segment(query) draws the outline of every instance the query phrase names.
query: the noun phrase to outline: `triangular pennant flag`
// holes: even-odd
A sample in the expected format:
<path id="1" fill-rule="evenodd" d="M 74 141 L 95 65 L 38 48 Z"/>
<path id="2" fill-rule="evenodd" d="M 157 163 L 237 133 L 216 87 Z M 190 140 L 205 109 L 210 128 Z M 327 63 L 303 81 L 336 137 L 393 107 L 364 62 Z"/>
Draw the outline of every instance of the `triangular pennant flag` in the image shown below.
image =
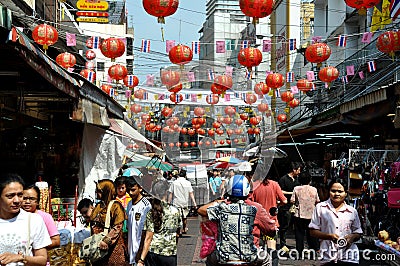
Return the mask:
<path id="1" fill-rule="evenodd" d="M 76 36 L 75 34 L 66 32 L 66 40 L 67 46 L 76 46 Z"/>
<path id="2" fill-rule="evenodd" d="M 170 53 L 169 52 L 175 45 L 175 40 L 166 40 L 166 53 Z"/>
<path id="3" fill-rule="evenodd" d="M 382 14 L 376 6 L 375 5 L 373 12 L 371 22 L 370 31 L 372 32 L 376 31 L 380 28 L 381 24 L 381 20 Z"/>
<path id="4" fill-rule="evenodd" d="M 381 25 L 381 29 L 384 29 L 386 25 L 391 24 L 392 22 L 390 12 L 390 8 L 391 2 L 390 4 L 389 0 L 383 0 L 382 3 L 382 16 Z"/>

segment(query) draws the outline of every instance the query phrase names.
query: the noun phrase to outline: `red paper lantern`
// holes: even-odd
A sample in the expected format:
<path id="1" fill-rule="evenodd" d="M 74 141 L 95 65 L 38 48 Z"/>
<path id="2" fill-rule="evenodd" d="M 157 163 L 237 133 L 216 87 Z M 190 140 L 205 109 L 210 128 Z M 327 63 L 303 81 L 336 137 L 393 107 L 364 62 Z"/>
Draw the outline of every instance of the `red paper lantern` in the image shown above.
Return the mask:
<path id="1" fill-rule="evenodd" d="M 190 146 L 195 147 L 196 146 L 196 142 L 192 141 L 190 144 Z"/>
<path id="2" fill-rule="evenodd" d="M 383 53 L 389 54 L 390 56 L 394 57 L 394 53 L 400 50 L 400 33 L 398 32 L 392 31 L 388 31 L 383 33 L 379 36 L 377 40 L 376 45 L 379 51 Z"/>
<path id="3" fill-rule="evenodd" d="M 223 123 L 228 124 L 226 125 L 230 125 L 233 121 L 234 120 L 230 117 L 224 117 L 223 119 Z"/>
<path id="4" fill-rule="evenodd" d="M 216 76 L 214 80 L 214 86 L 215 86 L 220 90 L 224 92 L 229 89 L 232 88 L 233 84 L 233 81 L 231 76 L 225 75 L 218 75 L 220 76 Z"/>
<path id="5" fill-rule="evenodd" d="M 210 137 L 214 136 L 215 135 L 215 131 L 213 129 L 209 129 L 207 132 Z"/>
<path id="6" fill-rule="evenodd" d="M 137 76 L 131 75 L 126 75 L 123 79 L 124 85 L 130 88 L 134 88 L 135 87 L 139 84 L 139 80 Z"/>
<path id="7" fill-rule="evenodd" d="M 293 99 L 289 102 L 289 106 L 292 108 L 294 108 L 298 106 L 299 106 L 299 100 L 294 98 L 295 99 Z"/>
<path id="8" fill-rule="evenodd" d="M 188 130 L 187 128 L 181 128 L 180 133 L 183 134 L 187 134 Z"/>
<path id="9" fill-rule="evenodd" d="M 183 97 L 182 94 L 180 94 L 172 93 L 170 96 L 170 100 L 176 104 L 177 104 L 183 101 Z"/>
<path id="10" fill-rule="evenodd" d="M 280 114 L 277 116 L 277 120 L 281 123 L 286 122 L 287 121 L 287 117 L 286 114 Z"/>
<path id="11" fill-rule="evenodd" d="M 256 117 L 251 117 L 249 122 L 251 123 L 249 124 L 256 125 L 261 121 Z"/>
<path id="12" fill-rule="evenodd" d="M 226 142 L 229 146 L 231 144 L 231 140 L 227 139 L 229 140 L 226 140 Z"/>
<path id="13" fill-rule="evenodd" d="M 143 100 L 145 91 L 142 89 L 137 89 L 139 90 L 135 90 L 134 93 L 134 97 L 141 100 L 142 98 Z"/>
<path id="14" fill-rule="evenodd" d="M 207 95 L 206 100 L 207 103 L 213 105 L 217 104 L 219 101 L 219 96 L 216 94 L 209 94 L 211 95 Z"/>
<path id="15" fill-rule="evenodd" d="M 306 48 L 305 55 L 306 59 L 310 62 L 313 63 L 317 63 L 319 67 L 320 66 L 322 62 L 326 61 L 330 56 L 331 54 L 331 50 L 329 46 L 325 43 L 315 43 L 310 45 Z"/>
<path id="16" fill-rule="evenodd" d="M 189 130 L 188 128 L 187 134 L 191 136 L 195 135 L 196 133 L 196 131 L 194 129 L 190 128 Z"/>
<path id="17" fill-rule="evenodd" d="M 284 84 L 284 80 L 282 74 L 278 73 L 270 73 L 272 74 L 268 74 L 266 78 L 266 82 L 267 86 L 273 89 L 276 89 L 282 87 Z"/>
<path id="18" fill-rule="evenodd" d="M 80 75 L 82 76 L 91 82 L 94 82 L 96 79 L 96 72 L 92 70 L 88 69 L 84 69 L 80 71 Z"/>
<path id="19" fill-rule="evenodd" d="M 255 84 L 254 88 L 254 92 L 258 95 L 263 95 L 268 93 L 270 89 L 264 82 L 260 82 L 260 83 Z"/>
<path id="20" fill-rule="evenodd" d="M 354 8 L 358 9 L 358 13 L 361 15 L 366 15 L 366 10 L 375 6 L 381 2 L 381 0 L 345 0 L 346 4 L 351 7 Z"/>
<path id="21" fill-rule="evenodd" d="M 158 23 L 165 23 L 165 17 L 169 16 L 175 13 L 177 9 L 179 4 L 179 0 L 143 0 L 143 6 L 146 12 L 149 14 L 158 18 Z"/>
<path id="22" fill-rule="evenodd" d="M 243 121 L 244 120 L 238 119 L 236 119 L 235 122 L 235 124 L 239 126 L 242 125 Z"/>
<path id="23" fill-rule="evenodd" d="M 257 97 L 256 95 L 252 93 L 248 93 L 247 95 L 246 93 L 245 99 L 245 103 L 249 104 L 250 105 L 251 105 L 257 101 Z"/>
<path id="24" fill-rule="evenodd" d="M 92 60 L 96 58 L 96 54 L 95 51 L 91 50 L 87 50 L 85 53 L 85 57 L 89 60 Z"/>
<path id="25" fill-rule="evenodd" d="M 112 88 L 112 86 L 108 84 L 102 84 L 100 88 L 102 88 L 100 89 L 109 95 Z"/>
<path id="26" fill-rule="evenodd" d="M 169 147 L 173 148 L 175 145 L 174 143 L 169 143 Z"/>
<path id="27" fill-rule="evenodd" d="M 206 130 L 201 128 L 197 130 L 197 133 L 201 135 L 205 135 L 206 132 L 204 131 Z"/>
<path id="28" fill-rule="evenodd" d="M 205 114 L 205 110 L 201 107 L 196 107 L 194 110 L 194 114 L 197 116 L 203 116 Z"/>
<path id="29" fill-rule="evenodd" d="M 225 88 L 222 86 L 215 83 L 212 83 L 210 89 L 213 94 L 221 95 L 221 94 L 225 93 Z"/>
<path id="30" fill-rule="evenodd" d="M 183 145 L 183 147 L 189 147 L 189 143 L 188 142 L 184 142 Z"/>
<path id="31" fill-rule="evenodd" d="M 249 128 L 247 131 L 247 133 L 251 135 L 254 134 L 254 129 L 253 128 Z"/>
<path id="32" fill-rule="evenodd" d="M 330 83 L 331 82 L 337 79 L 339 75 L 337 68 L 330 66 L 326 67 L 325 67 L 320 70 L 318 75 L 320 80 L 324 82 Z"/>
<path id="33" fill-rule="evenodd" d="M 216 129 L 215 132 L 219 135 L 221 135 L 225 132 L 220 128 Z"/>
<path id="34" fill-rule="evenodd" d="M 226 132 L 228 136 L 230 136 L 235 132 L 231 129 L 227 129 Z"/>
<path id="35" fill-rule="evenodd" d="M 177 146 L 175 147 L 181 147 L 182 144 L 179 142 L 178 141 L 175 145 Z"/>
<path id="36" fill-rule="evenodd" d="M 173 109 L 168 107 L 164 107 L 161 112 L 161 113 L 164 117 L 168 117 L 172 115 L 173 111 Z"/>
<path id="37" fill-rule="evenodd" d="M 313 83 L 310 81 L 306 79 L 301 79 L 297 81 L 297 88 L 301 91 L 305 92 L 309 91 L 313 89 Z"/>
<path id="38" fill-rule="evenodd" d="M 180 44 L 177 45 L 171 48 L 171 49 L 169 52 L 169 58 L 172 63 L 175 64 L 181 65 L 181 66 L 190 62 L 191 60 L 192 62 L 193 54 L 192 50 L 188 47 L 188 46 Z"/>
<path id="39" fill-rule="evenodd" d="M 262 54 L 259 49 L 251 47 L 247 47 L 249 48 L 244 48 L 239 51 L 238 56 L 238 60 L 240 64 L 248 68 L 249 71 L 251 71 L 252 67 L 257 66 L 261 63 L 262 59 Z"/>
<path id="40" fill-rule="evenodd" d="M 245 113 L 241 113 L 240 115 L 240 119 L 244 121 L 248 119 L 248 115 Z"/>
<path id="41" fill-rule="evenodd" d="M 65 68 L 69 68 L 74 66 L 76 63 L 76 59 L 74 55 L 70 53 L 66 52 L 59 54 L 56 58 L 56 62 L 60 65 Z"/>
<path id="42" fill-rule="evenodd" d="M 226 142 L 224 140 L 220 140 L 220 144 L 222 145 Z"/>
<path id="43" fill-rule="evenodd" d="M 122 80 L 126 77 L 128 72 L 126 67 L 122 65 L 118 64 L 114 64 L 116 65 L 112 65 L 108 70 L 108 75 L 113 79 L 119 81 L 117 80 Z"/>
<path id="44" fill-rule="evenodd" d="M 36 43 L 42 45 L 44 50 L 47 50 L 49 45 L 52 45 L 57 42 L 58 38 L 58 34 L 57 30 L 53 27 L 49 25 L 45 24 L 40 24 L 33 29 L 32 33 L 32 37 Z"/>
<path id="45" fill-rule="evenodd" d="M 264 112 L 268 111 L 269 107 L 267 103 L 261 103 L 257 105 L 257 107 L 258 111 L 263 112 Z"/>
<path id="46" fill-rule="evenodd" d="M 141 112 L 142 108 L 142 106 L 138 104 L 133 104 L 132 106 L 131 104 L 130 110 L 133 112 L 137 114 L 137 113 Z"/>
<path id="47" fill-rule="evenodd" d="M 182 83 L 179 83 L 173 86 L 169 87 L 168 86 L 168 91 L 171 92 L 176 93 L 182 90 L 183 86 L 182 87 Z"/>
<path id="48" fill-rule="evenodd" d="M 104 56 L 108 58 L 111 58 L 111 61 L 115 61 L 115 58 L 122 56 L 125 52 L 125 44 L 121 39 L 112 37 L 106 39 L 101 43 L 100 48 L 101 51 Z"/>
<path id="49" fill-rule="evenodd" d="M 273 10 L 273 6 L 274 2 L 273 0 L 240 0 L 239 2 L 240 8 L 245 15 L 253 18 L 253 24 L 257 24 L 259 22 L 259 18 L 262 18 L 267 16 L 271 14 Z"/>
<path id="50" fill-rule="evenodd" d="M 213 128 L 217 129 L 221 127 L 221 123 L 219 122 L 213 122 L 212 127 L 213 125 Z"/>
<path id="51" fill-rule="evenodd" d="M 260 128 L 256 127 L 255 129 L 254 127 L 253 133 L 257 135 L 260 134 L 261 131 Z"/>
<path id="52" fill-rule="evenodd" d="M 294 97 L 293 93 L 289 91 L 284 91 L 286 92 L 282 92 L 281 95 L 281 100 L 285 102 L 288 102 L 294 99 Z"/>
<path id="53" fill-rule="evenodd" d="M 236 109 L 235 108 L 231 106 L 226 106 L 228 107 L 225 107 L 224 111 L 226 115 L 232 116 L 233 115 L 236 113 Z"/>
<path id="54" fill-rule="evenodd" d="M 161 73 L 161 80 L 162 84 L 166 85 L 167 87 L 171 87 L 179 83 L 180 79 L 180 72 L 169 70 L 162 70 Z"/>

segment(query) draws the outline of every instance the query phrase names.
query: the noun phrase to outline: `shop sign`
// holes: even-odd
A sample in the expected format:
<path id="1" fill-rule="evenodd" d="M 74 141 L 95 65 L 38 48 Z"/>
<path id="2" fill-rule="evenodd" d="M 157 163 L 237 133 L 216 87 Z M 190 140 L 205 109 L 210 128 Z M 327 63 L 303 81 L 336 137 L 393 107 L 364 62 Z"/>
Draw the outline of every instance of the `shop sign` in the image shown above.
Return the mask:
<path id="1" fill-rule="evenodd" d="M 109 15 L 109 13 L 107 12 L 89 11 L 79 11 L 75 14 L 78 16 L 91 17 L 108 17 Z"/>
<path id="2" fill-rule="evenodd" d="M 108 10 L 109 6 L 107 1 L 100 1 L 95 3 L 89 2 L 83 0 L 79 0 L 77 3 L 77 8 L 80 10 L 89 10 L 104 11 Z"/>
<path id="3" fill-rule="evenodd" d="M 109 19 L 108 18 L 100 17 L 77 17 L 76 20 L 78 22 L 95 23 L 108 23 L 109 21 Z"/>

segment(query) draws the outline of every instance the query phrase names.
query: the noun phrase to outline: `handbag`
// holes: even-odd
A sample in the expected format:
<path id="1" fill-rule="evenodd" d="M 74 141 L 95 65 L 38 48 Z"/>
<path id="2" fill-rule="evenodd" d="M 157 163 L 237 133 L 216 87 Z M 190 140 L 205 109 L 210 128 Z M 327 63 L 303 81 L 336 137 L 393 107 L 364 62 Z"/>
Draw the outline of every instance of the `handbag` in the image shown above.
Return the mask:
<path id="1" fill-rule="evenodd" d="M 101 250 L 99 246 L 100 242 L 104 239 L 105 236 L 107 236 L 110 224 L 110 213 L 111 207 L 115 200 L 112 200 L 108 205 L 105 223 L 104 231 L 98 234 L 95 234 L 83 240 L 83 242 L 79 252 L 79 258 L 92 263 L 97 261 L 103 258 L 108 254 L 108 250 Z"/>
<path id="2" fill-rule="evenodd" d="M 391 208 L 400 208 L 400 188 L 393 188 L 389 190 L 388 193 L 387 198 L 388 196 L 388 207 Z"/>

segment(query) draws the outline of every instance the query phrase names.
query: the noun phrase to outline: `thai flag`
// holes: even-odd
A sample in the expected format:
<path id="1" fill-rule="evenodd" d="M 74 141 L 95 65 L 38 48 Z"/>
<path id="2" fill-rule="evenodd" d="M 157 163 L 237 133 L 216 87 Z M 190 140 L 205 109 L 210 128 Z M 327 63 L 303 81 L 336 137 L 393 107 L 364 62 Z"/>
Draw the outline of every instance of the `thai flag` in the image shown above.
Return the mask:
<path id="1" fill-rule="evenodd" d="M 112 87 L 109 92 L 109 96 L 112 97 L 115 95 L 115 89 Z"/>
<path id="2" fill-rule="evenodd" d="M 291 51 L 296 50 L 296 39 L 289 39 L 289 51 Z"/>
<path id="3" fill-rule="evenodd" d="M 281 90 L 277 89 L 276 88 L 275 93 L 276 98 L 280 98 L 281 96 L 280 91 Z"/>
<path id="4" fill-rule="evenodd" d="M 134 78 L 133 77 L 135 76 L 131 75 L 128 75 L 128 80 L 127 78 L 128 82 L 127 81 L 128 85 L 129 86 L 133 86 L 133 82 Z"/>
<path id="5" fill-rule="evenodd" d="M 191 96 L 190 94 L 185 94 L 185 100 L 189 100 Z"/>
<path id="6" fill-rule="evenodd" d="M 248 80 L 252 78 L 252 71 L 246 70 L 246 79 Z"/>
<path id="7" fill-rule="evenodd" d="M 342 82 L 345 84 L 348 83 L 348 77 L 347 76 L 343 76 L 342 78 Z"/>
<path id="8" fill-rule="evenodd" d="M 394 20 L 399 16 L 400 12 L 400 0 L 392 0 L 390 6 L 390 18 L 391 16 L 392 20 Z"/>
<path id="9" fill-rule="evenodd" d="M 287 72 L 286 75 L 286 82 L 293 82 L 294 78 L 294 72 Z"/>
<path id="10" fill-rule="evenodd" d="M 95 77 L 95 72 L 91 71 L 89 71 L 88 75 L 88 79 L 87 77 L 88 81 L 89 81 L 93 83 L 95 80 L 94 81 Z"/>
<path id="11" fill-rule="evenodd" d="M 347 36 L 345 35 L 339 35 L 337 43 L 338 48 L 339 47 L 346 47 Z"/>
<path id="12" fill-rule="evenodd" d="M 210 80 L 214 80 L 214 73 L 212 69 L 209 69 L 208 72 L 208 79 Z"/>
<path id="13" fill-rule="evenodd" d="M 143 97 L 144 100 L 147 100 L 148 98 L 148 92 L 144 92 Z"/>
<path id="14" fill-rule="evenodd" d="M 250 47 L 250 42 L 247 40 L 243 40 L 242 43 L 242 49 Z"/>
<path id="15" fill-rule="evenodd" d="M 100 45 L 100 37 L 96 36 L 91 37 L 93 38 L 93 49 L 99 49 Z"/>
<path id="16" fill-rule="evenodd" d="M 200 54 L 200 42 L 198 41 L 193 41 L 192 44 L 192 48 L 193 54 L 198 54 L 196 55 Z"/>
<path id="17" fill-rule="evenodd" d="M 372 72 L 376 71 L 376 66 L 374 61 L 369 61 L 368 64 L 368 71 L 371 72 Z"/>
<path id="18" fill-rule="evenodd" d="M 141 52 L 145 52 L 149 53 L 150 51 L 150 40 L 148 40 L 142 39 Z"/>
<path id="19" fill-rule="evenodd" d="M 235 92 L 234 95 L 235 98 L 239 98 L 240 97 L 239 93 Z"/>

